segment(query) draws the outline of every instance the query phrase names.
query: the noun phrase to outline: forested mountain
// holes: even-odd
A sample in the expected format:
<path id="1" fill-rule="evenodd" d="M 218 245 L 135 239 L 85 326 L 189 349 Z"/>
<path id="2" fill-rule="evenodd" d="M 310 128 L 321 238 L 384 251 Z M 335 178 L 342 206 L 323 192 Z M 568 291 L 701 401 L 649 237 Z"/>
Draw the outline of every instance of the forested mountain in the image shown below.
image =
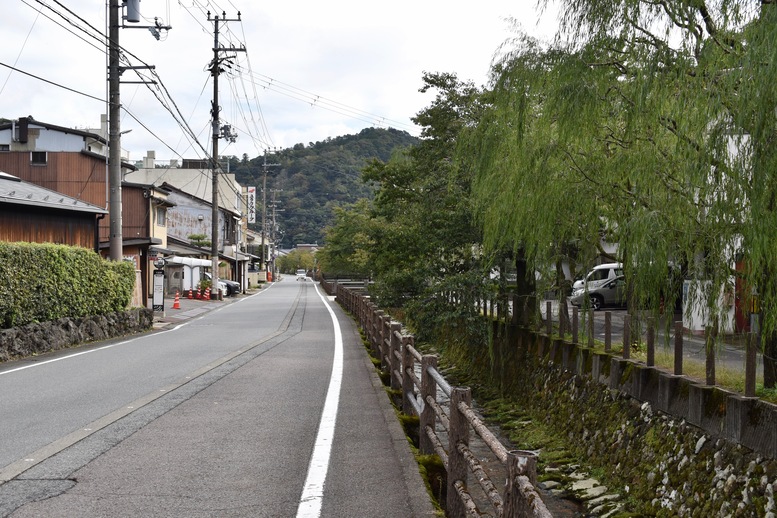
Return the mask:
<path id="1" fill-rule="evenodd" d="M 333 207 L 351 204 L 360 198 L 373 198 L 373 187 L 361 180 L 361 171 L 372 158 L 387 162 L 395 150 L 413 146 L 418 140 L 406 132 L 392 129 L 367 128 L 355 135 L 341 136 L 306 145 L 300 143 L 290 148 L 251 159 L 246 154 L 241 159 L 234 157 L 230 159 L 230 168 L 240 185 L 257 187 L 257 223 L 249 226 L 256 231 L 261 231 L 262 205 L 261 190 L 265 163 L 267 163 L 267 227 L 271 230 L 274 197 L 279 232 L 276 236 L 282 248 L 290 248 L 301 243 L 314 243 L 323 244 L 324 228 L 333 222 Z"/>

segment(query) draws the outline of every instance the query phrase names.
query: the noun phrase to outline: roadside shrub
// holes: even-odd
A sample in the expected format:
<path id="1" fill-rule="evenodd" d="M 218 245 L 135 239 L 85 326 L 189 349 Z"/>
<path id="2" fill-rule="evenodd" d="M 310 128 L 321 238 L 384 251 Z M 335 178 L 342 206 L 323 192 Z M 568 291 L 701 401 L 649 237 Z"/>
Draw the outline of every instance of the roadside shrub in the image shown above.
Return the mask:
<path id="1" fill-rule="evenodd" d="M 131 263 L 107 261 L 93 251 L 83 248 L 49 244 L 17 243 L 0 242 L 0 327 L 5 328 L 15 327 L 35 322 L 49 321 L 67 317 L 76 318 L 112 313 L 125 310 L 130 303 L 135 281 L 134 267 Z"/>

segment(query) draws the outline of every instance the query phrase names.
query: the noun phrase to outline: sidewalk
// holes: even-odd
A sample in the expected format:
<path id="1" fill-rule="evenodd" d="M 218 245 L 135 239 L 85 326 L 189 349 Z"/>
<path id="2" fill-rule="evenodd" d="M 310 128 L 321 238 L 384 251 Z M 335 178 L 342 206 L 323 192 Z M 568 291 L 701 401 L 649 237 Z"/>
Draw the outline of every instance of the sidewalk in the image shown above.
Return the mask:
<path id="1" fill-rule="evenodd" d="M 262 289 L 247 290 L 245 294 L 240 294 L 230 297 L 226 297 L 222 300 L 188 299 L 188 293 L 179 295 L 178 309 L 174 308 L 175 304 L 175 297 L 164 298 L 164 312 L 155 312 L 153 329 L 159 329 L 195 318 L 226 304 L 230 304 L 248 296 L 259 293 Z"/>

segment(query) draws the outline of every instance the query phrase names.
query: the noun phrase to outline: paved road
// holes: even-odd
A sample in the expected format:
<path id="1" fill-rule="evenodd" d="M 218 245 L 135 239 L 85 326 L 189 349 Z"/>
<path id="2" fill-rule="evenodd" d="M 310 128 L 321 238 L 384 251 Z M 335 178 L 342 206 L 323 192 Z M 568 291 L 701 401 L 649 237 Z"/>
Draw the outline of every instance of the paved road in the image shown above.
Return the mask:
<path id="1" fill-rule="evenodd" d="M 167 309 L 166 328 L 141 336 L 0 367 L 0 438 L 0 516 L 26 517 L 155 516 L 268 516 L 396 517 L 429 516 L 434 514 L 414 460 L 384 390 L 372 368 L 353 323 L 309 281 L 286 280 L 238 301 L 206 302 L 183 300 L 181 310 Z"/>

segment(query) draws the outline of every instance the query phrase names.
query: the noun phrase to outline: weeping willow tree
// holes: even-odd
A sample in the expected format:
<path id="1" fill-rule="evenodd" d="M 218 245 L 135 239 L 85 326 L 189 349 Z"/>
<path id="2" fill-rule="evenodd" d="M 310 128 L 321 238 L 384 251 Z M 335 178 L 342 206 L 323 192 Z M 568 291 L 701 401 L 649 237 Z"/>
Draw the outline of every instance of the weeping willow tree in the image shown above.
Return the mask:
<path id="1" fill-rule="evenodd" d="M 736 0 L 710 3 L 702 0 L 651 1 L 639 0 L 565 1 L 561 32 L 571 47 L 583 46 L 595 49 L 603 65 L 620 70 L 617 86 L 625 95 L 628 120 L 633 121 L 629 134 L 647 139 L 651 145 L 635 156 L 649 164 L 651 155 L 672 165 L 650 184 L 650 173 L 661 168 L 641 169 L 641 180 L 635 187 L 667 200 L 666 206 L 636 219 L 633 213 L 620 224 L 624 230 L 621 244 L 625 256 L 637 259 L 656 250 L 684 261 L 695 284 L 691 296 L 706 309 L 706 316 L 714 327 L 728 318 L 727 300 L 732 300 L 734 259 L 738 254 L 745 264 L 741 284 L 760 292 L 764 343 L 765 385 L 775 386 L 774 358 L 777 323 L 775 277 L 777 257 L 775 253 L 775 155 L 774 151 L 777 66 L 775 50 L 775 6 L 773 1 Z M 668 247 L 644 237 L 658 218 L 674 229 Z M 634 263 L 637 275 L 651 275 L 644 261 Z M 749 288 L 742 295 L 749 297 Z"/>
<path id="2" fill-rule="evenodd" d="M 533 271 L 553 263 L 565 243 L 574 243 L 584 262 L 592 258 L 605 232 L 618 244 L 618 257 L 625 263 L 633 306 L 657 309 L 660 300 L 678 296 L 671 265 L 678 265 L 693 282 L 689 295 L 694 305 L 704 308 L 703 317 L 714 325 L 728 318 L 727 295 L 732 292 L 734 256 L 744 258 L 743 285 L 756 288 L 761 296 L 765 350 L 765 381 L 769 387 L 777 316 L 775 309 L 777 290 L 772 273 L 777 271 L 777 213 L 774 175 L 775 98 L 775 6 L 770 2 L 727 1 L 708 5 L 702 1 L 579 0 L 562 2 L 559 36 L 552 45 L 542 45 L 521 34 L 493 68 L 490 109 L 467 136 L 466 157 L 479 171 L 472 191 L 487 247 L 511 246 L 524 251 Z"/>

